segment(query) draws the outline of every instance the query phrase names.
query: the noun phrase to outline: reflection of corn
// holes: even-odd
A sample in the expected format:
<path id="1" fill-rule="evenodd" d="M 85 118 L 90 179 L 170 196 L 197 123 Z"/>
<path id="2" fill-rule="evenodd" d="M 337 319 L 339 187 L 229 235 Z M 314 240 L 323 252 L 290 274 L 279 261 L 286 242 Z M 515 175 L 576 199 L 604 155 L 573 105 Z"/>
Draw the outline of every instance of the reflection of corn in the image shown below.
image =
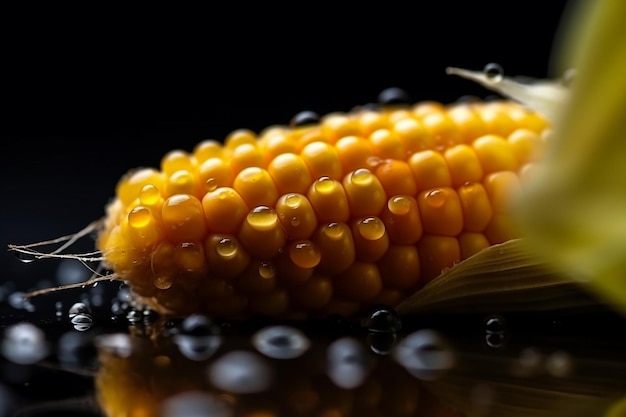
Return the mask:
<path id="1" fill-rule="evenodd" d="M 351 314 L 377 302 L 393 305 L 447 268 L 485 247 L 518 236 L 508 210 L 510 195 L 520 188 L 519 180 L 539 157 L 547 122 L 538 115 L 511 102 L 498 102 L 445 105 L 425 101 L 412 106 L 390 106 L 377 111 L 364 109 L 345 114 L 333 113 L 304 125 L 269 127 L 258 135 L 246 130 L 233 131 L 223 144 L 210 140 L 201 143 L 190 153 L 175 149 L 163 157 L 160 170 L 147 168 L 132 171 L 118 183 L 117 198 L 108 206 L 108 216 L 98 242 L 107 264 L 152 306 L 178 315 L 199 312 L 215 315 Z"/>

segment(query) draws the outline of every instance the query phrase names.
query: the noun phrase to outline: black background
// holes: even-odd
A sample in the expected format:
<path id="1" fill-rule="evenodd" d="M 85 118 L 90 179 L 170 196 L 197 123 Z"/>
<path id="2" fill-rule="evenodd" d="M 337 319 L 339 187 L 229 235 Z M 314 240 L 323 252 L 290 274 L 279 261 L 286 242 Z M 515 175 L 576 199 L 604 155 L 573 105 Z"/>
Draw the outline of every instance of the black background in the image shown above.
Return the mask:
<path id="1" fill-rule="evenodd" d="M 550 57 L 566 0 L 515 2 L 388 2 L 324 5 L 320 3 L 285 3 L 281 5 L 232 3 L 209 10 L 201 8 L 187 10 L 147 7 L 141 10 L 53 10 L 33 10 L 4 16 L 11 25 L 3 29 L 0 131 L 0 244 L 33 242 L 74 232 L 102 215 L 120 175 L 137 166 L 157 166 L 162 155 L 173 148 L 189 149 L 205 138 L 221 139 L 231 130 L 244 127 L 257 131 L 271 124 L 285 123 L 300 110 L 313 110 L 321 114 L 333 111 L 346 111 L 356 105 L 374 101 L 378 93 L 386 87 L 402 87 L 416 100 L 452 101 L 465 94 L 485 96 L 491 93 L 471 83 L 445 74 L 446 65 L 480 70 L 487 62 L 499 62 L 508 74 L 541 77 L 552 76 Z M 0 250 L 0 283 L 12 281 L 23 290 L 37 280 L 47 278 L 49 261 L 23 265 L 5 250 Z"/>

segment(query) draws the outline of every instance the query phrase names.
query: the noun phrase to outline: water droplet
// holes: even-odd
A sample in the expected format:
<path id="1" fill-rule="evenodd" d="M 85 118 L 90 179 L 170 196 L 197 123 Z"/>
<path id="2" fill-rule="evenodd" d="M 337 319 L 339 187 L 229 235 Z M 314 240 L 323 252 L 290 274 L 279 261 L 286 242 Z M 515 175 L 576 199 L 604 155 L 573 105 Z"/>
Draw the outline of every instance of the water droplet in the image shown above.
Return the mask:
<path id="1" fill-rule="evenodd" d="M 138 206 L 131 210 L 128 216 L 128 223 L 130 227 L 137 228 L 143 228 L 147 226 L 151 222 L 152 216 L 151 218 L 151 213 L 149 209 L 143 206 Z"/>
<path id="2" fill-rule="evenodd" d="M 138 323 L 142 320 L 142 316 L 141 312 L 138 311 L 133 309 L 127 313 L 126 318 L 129 323 L 134 324 Z"/>
<path id="3" fill-rule="evenodd" d="M 270 279 L 274 277 L 276 272 L 275 269 L 274 264 L 270 262 L 264 262 L 266 261 L 259 263 L 259 266 L 258 271 L 260 276 L 265 279 Z"/>
<path id="4" fill-rule="evenodd" d="M 57 301 L 56 303 L 55 301 L 55 316 L 57 320 L 61 320 L 63 315 L 63 304 L 61 301 Z"/>
<path id="5" fill-rule="evenodd" d="M 205 182 L 205 187 L 208 193 L 209 192 L 216 190 L 218 185 L 217 181 L 215 178 L 211 177 L 212 178 L 208 178 Z"/>
<path id="6" fill-rule="evenodd" d="M 338 240 L 342 238 L 346 232 L 344 224 L 333 222 L 326 225 L 323 230 L 324 234 L 329 238 L 334 240 Z"/>
<path id="7" fill-rule="evenodd" d="M 123 358 L 128 358 L 132 353 L 133 349 L 131 336 L 124 333 L 113 333 L 99 336 L 95 340 L 95 344 L 97 348 L 108 352 Z"/>
<path id="8" fill-rule="evenodd" d="M 363 345 L 355 339 L 351 337 L 343 337 L 331 343 L 327 349 L 327 374 L 334 384 L 343 389 L 352 389 L 361 385 L 365 380 L 368 374 L 368 364 L 367 355 Z"/>
<path id="9" fill-rule="evenodd" d="M 439 208 L 443 206 L 446 200 L 446 196 L 444 191 L 440 189 L 435 189 L 426 193 L 425 198 L 428 205 L 434 208 Z"/>
<path id="10" fill-rule="evenodd" d="M 8 296 L 8 300 L 7 300 L 10 306 L 16 309 L 26 309 L 26 305 L 31 303 L 29 299 L 25 298 L 25 293 L 21 291 L 15 291 Z"/>
<path id="11" fill-rule="evenodd" d="M 285 196 L 284 201 L 285 205 L 291 209 L 295 209 L 301 206 L 302 202 L 302 198 L 301 195 L 292 193 Z"/>
<path id="12" fill-rule="evenodd" d="M 307 240 L 293 242 L 289 248 L 289 257 L 295 264 L 303 268 L 313 268 L 318 265 L 321 260 L 321 253 L 317 246 L 312 242 Z"/>
<path id="13" fill-rule="evenodd" d="M 397 215 L 405 215 L 409 213 L 411 206 L 411 200 L 406 196 L 394 196 L 388 200 L 388 208 L 391 213 Z"/>
<path id="14" fill-rule="evenodd" d="M 216 251 L 219 256 L 223 258 L 229 259 L 233 257 L 237 254 L 238 250 L 236 242 L 230 238 L 221 238 L 216 246 Z"/>
<path id="15" fill-rule="evenodd" d="M 506 330 L 506 320 L 504 317 L 497 315 L 493 315 L 488 317 L 484 320 L 485 332 L 491 334 L 504 333 Z"/>
<path id="16" fill-rule="evenodd" d="M 276 359 L 290 359 L 298 357 L 305 353 L 310 346 L 310 340 L 299 330 L 291 326 L 277 325 L 264 328 L 255 333 L 252 337 L 252 343 L 259 352 L 269 357 Z"/>
<path id="17" fill-rule="evenodd" d="M 314 183 L 314 187 L 317 192 L 321 194 L 328 194 L 332 192 L 335 188 L 335 181 L 329 177 L 323 176 L 325 177 L 321 177 Z"/>
<path id="18" fill-rule="evenodd" d="M 364 321 L 363 325 L 369 332 L 391 333 L 399 331 L 401 328 L 401 320 L 399 315 L 394 309 L 384 306 L 382 307 L 378 307 L 373 310 Z"/>
<path id="19" fill-rule="evenodd" d="M 73 304 L 68 311 L 68 315 L 70 320 L 74 318 L 76 315 L 81 314 L 87 314 L 87 315 L 91 314 L 91 311 L 87 304 L 80 302 Z"/>
<path id="20" fill-rule="evenodd" d="M 291 226 L 296 227 L 300 225 L 301 221 L 299 217 L 295 216 L 293 216 L 290 220 L 290 222 Z"/>
<path id="21" fill-rule="evenodd" d="M 487 333 L 485 336 L 485 344 L 489 347 L 494 349 L 498 349 L 502 348 L 505 344 L 505 341 L 506 337 L 504 333 Z"/>
<path id="22" fill-rule="evenodd" d="M 24 263 L 28 263 L 32 262 L 36 260 L 36 256 L 33 254 L 20 252 L 16 251 L 17 252 L 14 252 L 16 258 L 20 261 Z"/>
<path id="23" fill-rule="evenodd" d="M 167 275 L 158 275 L 153 278 L 153 285 L 158 289 L 162 290 L 166 290 L 170 288 L 173 284 L 173 280 L 171 276 Z"/>
<path id="24" fill-rule="evenodd" d="M 209 378 L 212 384 L 218 388 L 236 394 L 244 394 L 261 392 L 270 388 L 272 383 L 273 377 L 272 369 L 266 361 L 259 355 L 252 352 L 241 350 L 235 350 L 227 353 L 214 361 L 209 368 Z"/>
<path id="25" fill-rule="evenodd" d="M 18 364 L 33 364 L 38 362 L 47 356 L 49 351 L 45 338 L 45 334 L 41 329 L 30 323 L 24 322 L 11 325 L 5 329 L 1 347 L 2 354 L 9 360 Z"/>
<path id="26" fill-rule="evenodd" d="M 188 392 L 179 393 L 167 398 L 163 403 L 159 415 L 163 417 L 234 417 L 234 412 L 231 405 L 224 399 L 204 392 L 196 391 L 186 391 Z"/>
<path id="27" fill-rule="evenodd" d="M 155 205 L 159 201 L 161 197 L 160 192 L 158 188 L 152 184 L 146 184 L 141 188 L 139 195 L 139 199 L 140 203 L 149 206 Z"/>
<path id="28" fill-rule="evenodd" d="M 218 350 L 222 343 L 222 337 L 218 334 L 203 336 L 183 334 L 182 333 L 173 336 L 173 342 L 177 345 L 180 352 L 187 358 L 194 361 L 202 361 L 207 359 L 213 355 Z"/>
<path id="29" fill-rule="evenodd" d="M 495 83 L 499 82 L 503 79 L 504 73 L 502 66 L 496 63 L 489 63 L 483 68 L 483 73 L 487 79 Z"/>
<path id="30" fill-rule="evenodd" d="M 385 232 L 385 226 L 382 220 L 376 217 L 366 217 L 358 222 L 357 228 L 362 237 L 368 240 L 374 241 L 380 239 L 384 236 Z"/>
<path id="31" fill-rule="evenodd" d="M 278 222 L 278 216 L 274 210 L 266 206 L 258 206 L 249 213 L 247 217 L 247 222 L 254 228 L 258 230 L 268 230 L 276 226 Z"/>
<path id="32" fill-rule="evenodd" d="M 423 329 L 412 333 L 402 339 L 393 352 L 394 359 L 403 366 L 413 375 L 419 379 L 428 381 L 437 379 L 446 371 L 453 367 L 455 360 L 455 355 L 444 338 L 438 332 L 428 329 Z"/>
<path id="33" fill-rule="evenodd" d="M 292 118 L 289 125 L 293 128 L 296 127 L 300 127 L 308 125 L 312 125 L 320 122 L 320 116 L 315 112 L 306 110 L 298 113 Z"/>
<path id="34" fill-rule="evenodd" d="M 354 171 L 350 174 L 350 179 L 353 184 L 361 186 L 366 186 L 370 184 L 373 180 L 373 175 L 369 169 L 361 168 Z"/>
<path id="35" fill-rule="evenodd" d="M 93 319 L 91 315 L 79 313 L 73 316 L 70 320 L 75 330 L 80 331 L 85 331 L 89 329 L 93 326 Z"/>

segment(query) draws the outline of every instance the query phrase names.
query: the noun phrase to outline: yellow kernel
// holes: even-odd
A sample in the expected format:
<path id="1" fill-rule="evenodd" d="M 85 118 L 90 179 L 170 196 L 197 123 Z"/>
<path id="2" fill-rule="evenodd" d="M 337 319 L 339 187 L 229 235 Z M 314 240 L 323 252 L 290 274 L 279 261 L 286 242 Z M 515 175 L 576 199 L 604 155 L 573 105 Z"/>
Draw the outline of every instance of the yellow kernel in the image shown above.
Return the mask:
<path id="1" fill-rule="evenodd" d="M 163 222 L 165 234 L 175 242 L 195 241 L 203 239 L 206 232 L 206 223 L 201 202 L 194 196 L 187 194 L 175 194 L 168 198 L 163 205 L 161 216 Z"/>
<path id="2" fill-rule="evenodd" d="M 373 298 L 379 294 L 383 287 L 380 273 L 376 264 L 367 262 L 362 262 L 356 261 L 346 270 L 333 279 L 333 287 L 338 296 L 351 300 L 361 302 L 369 300 Z"/>
<path id="3" fill-rule="evenodd" d="M 411 196 L 400 195 L 390 198 L 387 203 L 381 214 L 381 218 L 386 226 L 386 229 L 391 243 L 400 244 L 415 244 L 422 235 L 423 231 L 421 218 L 416 199 Z"/>
<path id="4" fill-rule="evenodd" d="M 247 167 L 256 167 L 265 168 L 265 160 L 264 156 L 255 142 L 254 144 L 248 143 L 242 143 L 233 149 L 229 163 L 232 169 L 232 172 L 236 175 Z"/>
<path id="5" fill-rule="evenodd" d="M 290 193 L 284 195 L 279 198 L 276 204 L 275 209 L 279 219 L 286 234 L 289 239 L 308 239 L 312 234 L 317 226 L 317 219 L 315 212 L 308 199 L 304 195 L 295 193 Z"/>
<path id="6" fill-rule="evenodd" d="M 489 242 L 483 233 L 469 232 L 463 232 L 458 237 L 460 247 L 461 259 L 466 259 L 471 256 L 490 246 Z"/>
<path id="7" fill-rule="evenodd" d="M 379 111 L 363 110 L 356 113 L 356 118 L 361 128 L 361 133 L 366 136 L 377 130 L 387 128 L 389 122 L 385 113 Z"/>
<path id="8" fill-rule="evenodd" d="M 141 189 L 147 184 L 151 184 L 159 189 L 163 189 L 164 177 L 162 173 L 152 168 L 142 168 L 130 172 L 122 177 L 117 186 L 116 193 L 118 197 L 126 207 L 130 205 L 139 195 Z"/>
<path id="9" fill-rule="evenodd" d="M 335 147 L 327 143 L 318 141 L 307 144 L 299 154 L 307 166 L 312 179 L 317 179 L 323 177 L 328 177 L 333 179 L 340 180 L 343 176 L 343 172 L 340 159 Z"/>
<path id="10" fill-rule="evenodd" d="M 311 239 L 319 249 L 321 254 L 321 258 L 317 270 L 325 274 L 333 275 L 346 270 L 355 261 L 355 248 L 351 230 L 345 223 L 333 222 L 319 226 Z"/>
<path id="11" fill-rule="evenodd" d="M 405 159 L 407 156 L 417 152 L 429 149 L 433 149 L 435 147 L 435 143 L 434 139 L 422 124 L 416 119 L 407 117 L 398 120 L 393 124 L 393 129 L 400 141 L 402 143 L 406 153 L 402 159 Z"/>
<path id="12" fill-rule="evenodd" d="M 477 138 L 487 133 L 487 128 L 485 123 L 482 119 L 470 106 L 464 105 L 453 105 L 448 110 L 448 115 L 454 122 L 459 130 L 462 142 L 466 143 L 470 143 Z"/>
<path id="13" fill-rule="evenodd" d="M 273 206 L 278 198 L 278 191 L 270 175 L 265 169 L 257 167 L 250 167 L 241 171 L 235 178 L 233 184 L 233 189 L 239 193 L 249 207 L 255 207 L 260 205 Z"/>
<path id="14" fill-rule="evenodd" d="M 306 240 L 299 240 L 291 243 L 288 250 L 290 259 L 292 260 L 294 264 L 302 268 L 313 268 L 318 265 L 321 259 L 321 252 L 313 242 Z"/>
<path id="15" fill-rule="evenodd" d="M 311 185 L 307 194 L 308 199 L 316 214 L 319 222 L 346 222 L 350 217 L 350 208 L 346 194 L 342 183 L 334 179 L 327 177 L 321 177 Z"/>
<path id="16" fill-rule="evenodd" d="M 448 187 L 443 187 L 421 192 L 417 199 L 422 220 L 423 228 L 426 233 L 439 235 L 452 236 L 458 235 L 463 229 L 463 215 L 460 201 L 455 190 Z"/>
<path id="17" fill-rule="evenodd" d="M 200 187 L 204 186 L 204 191 L 212 191 L 219 187 L 231 187 L 234 179 L 234 174 L 230 164 L 220 158 L 212 157 L 205 160 L 198 168 L 198 180 Z"/>
<path id="18" fill-rule="evenodd" d="M 228 233 L 233 234 L 237 232 L 243 220 L 247 215 L 250 209 L 240 195 L 234 189 L 227 187 L 220 187 L 205 194 L 202 200 L 202 205 L 207 224 L 208 229 L 217 233 Z"/>
<path id="19" fill-rule="evenodd" d="M 250 256 L 241 245 L 235 236 L 227 234 L 211 234 L 205 240 L 204 245 L 206 257 L 210 274 L 216 277 L 229 279 L 239 275 L 245 270 L 250 261 Z"/>
<path id="20" fill-rule="evenodd" d="M 316 274 L 300 285 L 295 286 L 289 290 L 291 299 L 296 308 L 311 309 L 320 309 L 330 302 L 333 295 L 333 288 L 331 280 L 328 276 Z"/>
<path id="21" fill-rule="evenodd" d="M 444 157 L 448 165 L 450 172 L 452 182 L 452 186 L 457 187 L 467 182 L 481 181 L 483 174 L 482 166 L 479 160 L 471 146 L 464 144 L 459 144 L 447 149 L 444 153 Z"/>
<path id="22" fill-rule="evenodd" d="M 501 136 L 492 134 L 488 134 L 478 138 L 473 142 L 472 146 L 483 168 L 485 174 L 498 171 L 507 170 L 514 171 L 518 168 L 518 163 L 511 144 Z"/>
<path id="23" fill-rule="evenodd" d="M 206 264 L 206 260 L 203 245 L 198 242 L 179 242 L 174 248 L 174 258 L 178 268 L 185 271 L 194 272 L 202 270 Z"/>
<path id="24" fill-rule="evenodd" d="M 344 174 L 351 172 L 360 168 L 368 168 L 368 161 L 373 155 L 372 145 L 369 141 L 361 137 L 355 136 L 345 136 L 337 141 L 335 144 L 335 148 L 340 159 Z"/>
<path id="25" fill-rule="evenodd" d="M 357 217 L 370 215 L 375 216 L 379 215 L 387 201 L 387 199 L 384 188 L 376 176 L 366 169 L 359 169 L 350 173 L 344 177 L 343 183 L 352 216 Z"/>
<path id="26" fill-rule="evenodd" d="M 415 195 L 417 192 L 417 185 L 409 164 L 403 161 L 397 160 L 385 160 L 376 166 L 375 171 L 377 177 L 381 183 L 385 191 L 387 196 L 404 195 Z"/>
<path id="27" fill-rule="evenodd" d="M 125 228 L 127 234 L 134 247 L 141 249 L 147 248 L 157 243 L 162 237 L 161 227 L 149 209 L 143 206 L 138 206 L 129 212 L 127 223 L 129 228 Z"/>
<path id="28" fill-rule="evenodd" d="M 549 125 L 548 121 L 542 116 L 538 113 L 527 109 L 518 107 L 514 111 L 510 111 L 509 114 L 511 118 L 517 126 L 527 129 L 539 134 L 546 129 Z"/>
<path id="29" fill-rule="evenodd" d="M 244 220 L 238 235 L 240 242 L 249 254 L 254 258 L 261 260 L 268 260 L 274 258 L 285 244 L 286 238 L 275 211 L 267 206 L 258 206 L 251 210 Z"/>
<path id="30" fill-rule="evenodd" d="M 275 184 L 279 195 L 290 193 L 305 193 L 310 185 L 312 180 L 307 166 L 301 157 L 292 153 L 286 153 L 277 156 L 272 160 L 267 169 Z"/>
<path id="31" fill-rule="evenodd" d="M 161 171 L 167 176 L 172 175 L 174 172 L 182 170 L 189 171 L 193 171 L 194 169 L 195 163 L 192 156 L 186 152 L 181 150 L 172 150 L 165 155 L 161 160 Z"/>
<path id="32" fill-rule="evenodd" d="M 379 217 L 370 216 L 359 219 L 355 219 L 352 223 L 352 230 L 357 260 L 368 262 L 375 262 L 381 258 L 387 250 L 389 246 L 389 237 L 386 231 L 383 221 Z"/>
<path id="33" fill-rule="evenodd" d="M 229 133 L 226 137 L 224 141 L 224 147 L 227 149 L 232 151 L 242 144 L 248 144 L 255 145 L 257 138 L 256 134 L 252 131 L 248 129 L 238 129 Z"/>
<path id="34" fill-rule="evenodd" d="M 200 165 L 205 161 L 211 158 L 217 158 L 221 159 L 224 155 L 224 151 L 221 143 L 216 140 L 209 139 L 201 142 L 196 145 L 193 151 L 193 155 L 195 158 L 198 165 Z"/>
<path id="35" fill-rule="evenodd" d="M 189 194 L 196 195 L 198 188 L 194 174 L 187 170 L 179 170 L 174 172 L 167 178 L 164 189 L 165 196 L 171 196 L 175 194 Z"/>
<path id="36" fill-rule="evenodd" d="M 251 312 L 263 316 L 276 316 L 285 312 L 289 306 L 289 297 L 287 291 L 281 288 L 277 288 L 265 294 L 255 294 L 255 296 L 250 298 L 248 306 Z"/>
<path id="37" fill-rule="evenodd" d="M 262 136 L 258 145 L 264 155 L 266 165 L 270 163 L 272 159 L 281 154 L 286 153 L 296 153 L 297 149 L 296 145 L 285 131 L 281 129 L 262 134 Z"/>
<path id="38" fill-rule="evenodd" d="M 531 130 L 520 128 L 512 132 L 507 139 L 511 145 L 516 156 L 520 164 L 524 164 L 536 161 L 541 158 L 541 152 L 544 148 L 542 139 L 539 134 Z"/>
<path id="39" fill-rule="evenodd" d="M 481 183 L 469 183 L 462 186 L 458 189 L 458 194 L 463 214 L 464 230 L 474 232 L 480 232 L 484 230 L 491 220 L 493 213 L 493 209 L 485 189 Z"/>
<path id="40" fill-rule="evenodd" d="M 504 242 L 512 239 L 522 237 L 518 226 L 510 215 L 511 214 L 497 213 L 492 218 L 485 230 L 484 233 L 491 245 Z"/>
<path id="41" fill-rule="evenodd" d="M 402 142 L 393 130 L 385 129 L 377 129 L 369 135 L 369 140 L 372 145 L 373 154 L 378 157 L 384 159 L 405 159 L 406 153 Z"/>
<path id="42" fill-rule="evenodd" d="M 409 159 L 409 164 L 416 182 L 418 190 L 423 190 L 438 187 L 442 187 L 451 186 L 452 183 L 451 176 L 448 166 L 443 156 L 439 152 L 432 150 L 426 150 L 413 154 Z"/>
<path id="43" fill-rule="evenodd" d="M 357 120 L 348 116 L 345 114 L 336 112 L 338 113 L 330 113 L 322 117 L 321 122 L 322 135 L 327 138 L 329 143 L 333 144 L 343 137 L 349 136 L 360 135 L 362 132 Z"/>
<path id="44" fill-rule="evenodd" d="M 422 279 L 424 285 L 441 274 L 442 271 L 452 266 L 460 260 L 460 248 L 457 237 L 429 235 L 424 235 L 417 244 L 420 260 Z"/>
<path id="45" fill-rule="evenodd" d="M 433 112 L 422 117 L 421 122 L 424 127 L 434 139 L 435 146 L 444 147 L 448 147 L 462 142 L 461 134 L 456 124 L 447 114 L 447 112 Z"/>
<path id="46" fill-rule="evenodd" d="M 277 274 L 280 283 L 286 287 L 289 287 L 301 284 L 309 279 L 313 276 L 314 271 L 314 267 L 304 267 L 300 266 L 293 261 L 291 257 L 290 251 L 284 251 L 275 258 L 275 262 Z M 296 256 L 304 255 L 302 253 L 298 253 Z M 319 255 L 321 261 L 321 252 Z M 305 264 L 313 264 L 310 262 Z"/>
<path id="47" fill-rule="evenodd" d="M 521 185 L 518 176 L 514 173 L 510 171 L 503 171 L 490 174 L 485 177 L 484 184 L 485 189 L 495 213 L 510 213 L 512 208 L 512 204 L 520 198 L 521 190 Z"/>
<path id="48" fill-rule="evenodd" d="M 432 113 L 440 113 L 445 111 L 445 106 L 439 102 L 433 101 L 422 101 L 413 105 L 411 110 L 415 116 L 422 117 Z"/>
<path id="49" fill-rule="evenodd" d="M 516 126 L 505 107 L 502 107 L 501 103 L 495 102 L 493 103 L 488 103 L 482 106 L 479 111 L 480 116 L 485 123 L 487 131 L 493 134 L 505 137 L 509 135 L 514 130 Z"/>
<path id="50" fill-rule="evenodd" d="M 391 245 L 385 254 L 377 263 L 381 276 L 385 288 L 404 289 L 411 289 L 416 288 L 420 280 L 420 272 L 421 266 L 418 251 L 416 245 Z"/>

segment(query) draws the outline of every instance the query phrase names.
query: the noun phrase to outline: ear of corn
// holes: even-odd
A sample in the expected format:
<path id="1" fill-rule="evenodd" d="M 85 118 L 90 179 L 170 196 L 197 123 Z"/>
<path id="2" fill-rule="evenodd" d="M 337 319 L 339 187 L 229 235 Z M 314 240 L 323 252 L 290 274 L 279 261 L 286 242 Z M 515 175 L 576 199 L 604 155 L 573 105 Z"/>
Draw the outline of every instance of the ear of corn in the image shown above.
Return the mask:
<path id="1" fill-rule="evenodd" d="M 539 115 L 510 101 L 448 105 L 430 102 L 328 114 L 318 120 L 303 118 L 305 125 L 271 126 L 258 134 L 246 130 L 235 130 L 221 143 L 207 139 L 190 152 L 175 149 L 163 157 L 160 170 L 148 168 L 131 171 L 118 183 L 116 199 L 109 205 L 98 243 L 108 266 L 129 283 L 140 299 L 160 311 L 181 315 L 197 312 L 221 316 L 244 316 L 253 314 L 291 317 L 355 313 L 375 304 L 395 305 L 448 268 L 488 246 L 519 236 L 510 214 L 510 199 L 523 188 L 519 176 L 531 170 L 540 158 L 548 123 Z"/>

